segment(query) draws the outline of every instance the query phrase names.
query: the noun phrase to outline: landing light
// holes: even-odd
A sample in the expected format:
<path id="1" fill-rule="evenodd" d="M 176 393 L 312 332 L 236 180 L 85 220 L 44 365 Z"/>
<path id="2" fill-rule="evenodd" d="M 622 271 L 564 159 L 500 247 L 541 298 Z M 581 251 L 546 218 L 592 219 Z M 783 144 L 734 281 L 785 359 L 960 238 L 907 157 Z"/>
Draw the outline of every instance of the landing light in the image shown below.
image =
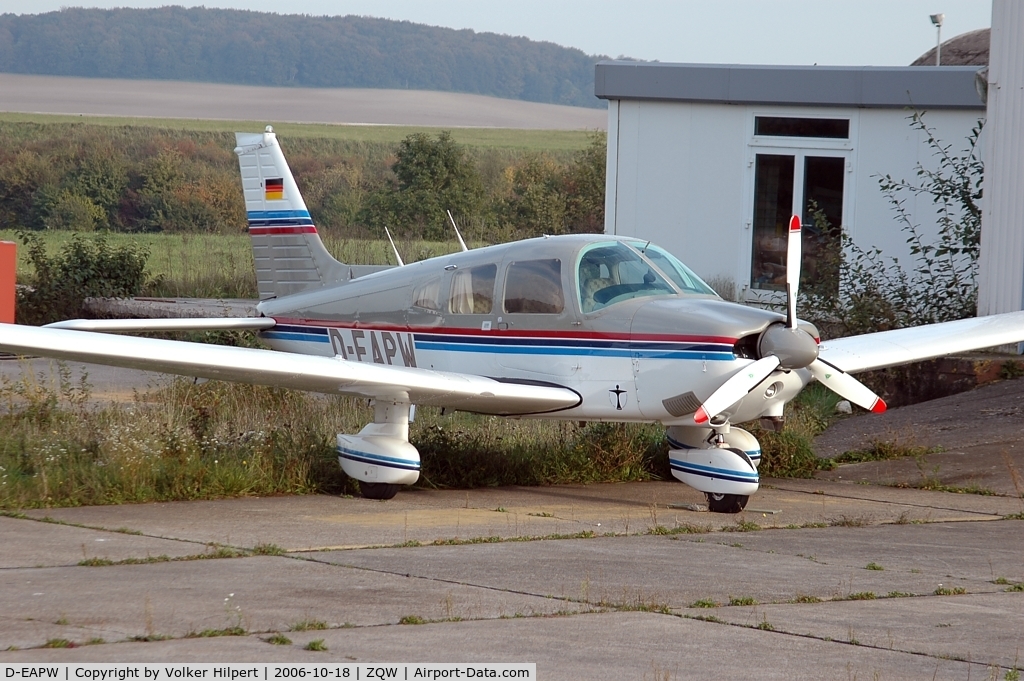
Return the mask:
<path id="1" fill-rule="evenodd" d="M 775 396 L 782 387 L 779 382 L 774 382 L 766 388 L 764 395 L 765 399 L 770 399 Z"/>

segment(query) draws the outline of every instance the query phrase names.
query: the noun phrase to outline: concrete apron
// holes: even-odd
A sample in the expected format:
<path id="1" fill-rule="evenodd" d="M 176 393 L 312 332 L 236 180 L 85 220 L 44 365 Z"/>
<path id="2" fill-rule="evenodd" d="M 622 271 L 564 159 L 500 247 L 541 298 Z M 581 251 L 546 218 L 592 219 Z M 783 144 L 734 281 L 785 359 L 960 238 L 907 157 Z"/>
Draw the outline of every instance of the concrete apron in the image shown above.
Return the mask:
<path id="1" fill-rule="evenodd" d="M 318 496 L 36 510 L 21 518 L 0 518 L 0 650 L 0 662 L 52 660 L 187 660 L 536 661 L 541 678 L 678 678 L 700 673 L 715 677 L 748 675 L 755 668 L 762 677 L 984 678 L 989 666 L 1012 667 L 1024 632 L 1024 604 L 1012 585 L 1024 581 L 1021 521 L 999 519 L 1022 510 L 1017 499 L 888 488 L 839 481 L 769 481 L 741 515 L 723 516 L 698 511 L 700 495 L 677 483 L 656 483 L 405 492 L 388 502 Z M 328 652 L 302 650 L 312 639 L 324 639 Z M 264 640 L 281 631 L 292 643 L 272 646 Z M 64 641 L 87 645 L 70 649 L 43 648 Z"/>

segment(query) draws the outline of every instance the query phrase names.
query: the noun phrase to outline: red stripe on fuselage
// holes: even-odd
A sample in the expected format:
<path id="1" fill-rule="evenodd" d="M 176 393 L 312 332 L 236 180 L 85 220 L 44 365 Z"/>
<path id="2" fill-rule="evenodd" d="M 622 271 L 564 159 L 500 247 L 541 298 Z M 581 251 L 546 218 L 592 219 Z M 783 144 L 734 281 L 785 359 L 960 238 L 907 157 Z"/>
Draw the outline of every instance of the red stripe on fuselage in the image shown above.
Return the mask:
<path id="1" fill-rule="evenodd" d="M 301 226 L 249 226 L 249 234 L 258 234 L 263 235 L 268 234 L 272 235 L 281 234 L 296 234 L 317 233 L 315 226 L 309 225 Z"/>
<path id="2" fill-rule="evenodd" d="M 512 330 L 447 327 L 399 325 L 395 324 L 364 322 L 345 322 L 296 318 L 275 317 L 274 319 L 279 325 L 313 326 L 325 328 L 343 328 L 468 336 L 576 339 L 620 341 L 649 341 L 734 344 L 737 338 L 665 334 L 641 334 L 551 330 Z"/>

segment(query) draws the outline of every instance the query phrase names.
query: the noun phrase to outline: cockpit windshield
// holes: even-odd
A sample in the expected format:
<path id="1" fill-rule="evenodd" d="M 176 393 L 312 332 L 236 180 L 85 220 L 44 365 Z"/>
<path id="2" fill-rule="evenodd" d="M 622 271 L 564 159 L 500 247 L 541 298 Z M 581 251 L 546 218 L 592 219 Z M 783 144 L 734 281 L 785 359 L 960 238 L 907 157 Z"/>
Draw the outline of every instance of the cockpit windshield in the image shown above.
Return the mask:
<path id="1" fill-rule="evenodd" d="M 652 262 L 666 275 L 685 293 L 704 295 L 717 295 L 714 291 L 685 265 L 670 253 L 659 247 L 648 242 L 638 241 L 629 241 L 630 245 Z"/>
<path id="2" fill-rule="evenodd" d="M 578 269 L 578 280 L 581 308 L 584 313 L 593 312 L 618 302 L 639 297 L 676 294 L 677 290 L 661 273 L 658 266 L 653 266 L 636 251 L 620 241 L 593 244 L 581 252 Z"/>

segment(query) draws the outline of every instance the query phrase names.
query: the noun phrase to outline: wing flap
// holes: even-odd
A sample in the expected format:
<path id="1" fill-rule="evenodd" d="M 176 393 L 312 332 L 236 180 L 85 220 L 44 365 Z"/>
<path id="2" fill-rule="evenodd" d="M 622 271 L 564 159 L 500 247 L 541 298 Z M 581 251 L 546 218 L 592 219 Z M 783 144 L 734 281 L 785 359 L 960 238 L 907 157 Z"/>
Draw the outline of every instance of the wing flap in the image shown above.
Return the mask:
<path id="1" fill-rule="evenodd" d="M 998 346 L 1024 342 L 1024 311 L 1020 311 L 867 334 L 821 342 L 818 356 L 849 373 L 884 368 L 954 354 Z"/>
<path id="2" fill-rule="evenodd" d="M 334 394 L 345 394 L 378 399 L 393 399 L 421 405 L 439 406 L 481 413 L 504 415 L 522 415 L 564 410 L 578 405 L 582 399 L 577 393 L 567 388 L 506 383 L 485 377 L 411 367 L 399 367 L 347 361 L 343 359 L 158 339 L 101 335 L 90 332 L 0 324 L 0 351 L 176 374 Z"/>

